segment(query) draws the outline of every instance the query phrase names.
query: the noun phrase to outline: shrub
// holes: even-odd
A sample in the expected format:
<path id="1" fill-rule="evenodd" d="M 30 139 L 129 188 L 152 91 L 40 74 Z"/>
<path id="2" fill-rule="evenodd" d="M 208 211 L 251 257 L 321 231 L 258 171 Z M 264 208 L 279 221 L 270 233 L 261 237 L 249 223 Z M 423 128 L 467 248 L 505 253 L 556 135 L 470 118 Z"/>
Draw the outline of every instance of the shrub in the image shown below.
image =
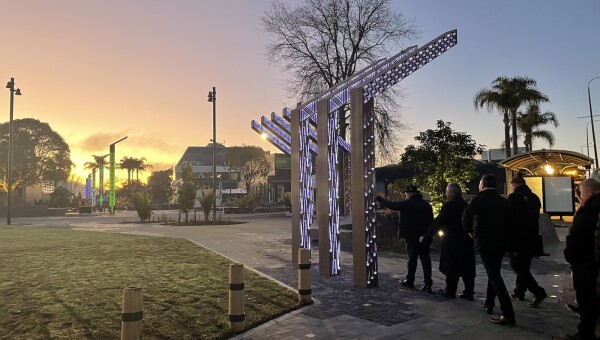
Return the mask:
<path id="1" fill-rule="evenodd" d="M 152 203 L 151 198 L 149 193 L 144 192 L 136 192 L 132 195 L 132 199 L 134 207 L 135 207 L 141 222 L 149 220 L 151 216 L 152 212 Z"/>
<path id="2" fill-rule="evenodd" d="M 256 206 L 256 197 L 257 196 L 252 193 L 248 193 L 246 196 L 238 200 L 237 203 L 241 211 L 245 213 L 248 212 L 252 212 Z"/>
<path id="3" fill-rule="evenodd" d="M 209 217 L 213 204 L 215 204 L 216 198 L 215 193 L 213 189 L 209 189 L 211 190 L 202 190 L 202 196 L 203 197 L 199 198 L 199 202 L 202 208 L 204 214 L 205 222 L 206 223 L 210 222 L 209 221 Z"/>
<path id="4" fill-rule="evenodd" d="M 283 196 L 283 199 L 285 206 L 289 208 L 289 209 L 291 213 L 291 192 L 285 192 Z"/>

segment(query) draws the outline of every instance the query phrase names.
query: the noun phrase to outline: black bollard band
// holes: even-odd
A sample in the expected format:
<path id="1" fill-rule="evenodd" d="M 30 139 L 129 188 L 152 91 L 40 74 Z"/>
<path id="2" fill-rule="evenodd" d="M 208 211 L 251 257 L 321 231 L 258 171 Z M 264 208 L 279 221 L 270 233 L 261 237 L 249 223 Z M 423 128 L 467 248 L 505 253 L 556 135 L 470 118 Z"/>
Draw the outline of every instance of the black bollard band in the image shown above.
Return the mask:
<path id="1" fill-rule="evenodd" d="M 311 264 L 309 263 L 307 264 L 300 264 L 298 265 L 298 269 L 302 270 L 309 269 L 311 268 Z"/>
<path id="2" fill-rule="evenodd" d="M 132 322 L 139 321 L 143 319 L 143 311 L 138 311 L 140 312 L 125 313 L 121 313 L 121 320 L 124 322 Z"/>
<path id="3" fill-rule="evenodd" d="M 312 289 L 298 289 L 298 294 L 301 295 L 311 295 L 312 293 Z"/>
<path id="4" fill-rule="evenodd" d="M 238 290 L 244 290 L 244 283 L 230 283 L 229 286 L 229 290 L 237 291 Z"/>
<path id="5" fill-rule="evenodd" d="M 239 315 L 233 315 L 229 314 L 229 321 L 232 322 L 240 322 L 245 321 L 245 314 Z"/>

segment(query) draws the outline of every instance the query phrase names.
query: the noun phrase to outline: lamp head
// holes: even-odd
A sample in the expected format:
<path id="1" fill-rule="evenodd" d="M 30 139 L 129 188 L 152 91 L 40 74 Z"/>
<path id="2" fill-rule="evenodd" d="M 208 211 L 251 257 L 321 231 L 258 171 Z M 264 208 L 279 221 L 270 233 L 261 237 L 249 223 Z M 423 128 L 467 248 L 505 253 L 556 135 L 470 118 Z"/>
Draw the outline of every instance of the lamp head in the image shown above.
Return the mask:
<path id="1" fill-rule="evenodd" d="M 22 95 L 20 90 L 18 87 L 15 92 L 15 95 Z"/>
<path id="2" fill-rule="evenodd" d="M 6 88 L 8 88 L 12 90 L 14 90 L 14 88 L 15 82 L 13 77 L 10 78 L 12 79 L 8 82 L 7 83 Z"/>

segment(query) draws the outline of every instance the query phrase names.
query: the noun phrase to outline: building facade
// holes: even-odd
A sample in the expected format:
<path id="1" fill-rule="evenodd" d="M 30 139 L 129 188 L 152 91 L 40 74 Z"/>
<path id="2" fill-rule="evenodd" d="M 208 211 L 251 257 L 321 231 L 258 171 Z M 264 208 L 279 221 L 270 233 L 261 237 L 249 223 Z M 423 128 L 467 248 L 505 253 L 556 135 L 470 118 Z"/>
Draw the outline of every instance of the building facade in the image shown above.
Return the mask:
<path id="1" fill-rule="evenodd" d="M 212 143 L 204 147 L 191 146 L 187 148 L 175 167 L 175 172 L 174 177 L 175 181 L 181 180 L 184 167 L 191 167 L 193 181 L 198 191 L 200 191 L 213 188 L 213 150 Z M 232 170 L 226 163 L 227 148 L 223 144 L 217 143 L 215 147 L 215 165 L 217 200 L 217 206 L 224 202 L 228 202 L 238 197 L 246 194 L 244 189 L 239 188 L 240 178 L 238 173 Z"/>

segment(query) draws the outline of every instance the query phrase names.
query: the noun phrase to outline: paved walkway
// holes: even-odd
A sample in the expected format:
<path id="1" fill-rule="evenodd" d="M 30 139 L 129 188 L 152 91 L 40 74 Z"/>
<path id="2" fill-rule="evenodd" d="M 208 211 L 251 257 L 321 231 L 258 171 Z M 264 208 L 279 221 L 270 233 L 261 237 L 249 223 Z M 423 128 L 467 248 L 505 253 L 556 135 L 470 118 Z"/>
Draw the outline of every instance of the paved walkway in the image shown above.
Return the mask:
<path id="1" fill-rule="evenodd" d="M 570 271 L 562 255 L 567 228 L 557 228 L 562 244 L 547 250 L 551 255 L 533 261 L 532 270 L 540 285 L 544 287 L 550 297 L 538 308 L 528 307 L 527 302 L 513 301 L 518 325 L 511 327 L 494 325 L 488 321 L 489 315 L 482 311 L 480 304 L 484 297 L 487 280 L 483 267 L 478 258 L 475 302 L 458 299 L 446 299 L 437 294 L 427 294 L 416 289 L 405 289 L 398 284 L 405 274 L 406 256 L 390 253 L 379 253 L 379 287 L 364 289 L 354 287 L 352 281 L 352 254 L 342 252 L 342 269 L 340 275 L 330 278 L 323 278 L 317 273 L 318 248 L 313 248 L 312 288 L 315 304 L 297 310 L 237 336 L 236 339 L 499 339 L 551 339 L 555 336 L 575 333 L 578 316 L 567 309 L 560 300 L 564 282 Z M 137 220 L 134 212 L 119 212 L 115 215 L 99 214 L 81 217 L 13 218 L 13 225 L 68 226 L 77 229 L 186 238 L 275 279 L 290 287 L 297 287 L 297 272 L 291 264 L 291 219 L 281 214 L 259 214 L 232 217 L 249 223 L 217 226 L 193 226 L 179 227 L 154 224 L 122 223 Z M 515 277 L 505 260 L 502 273 L 508 288 L 513 289 Z M 444 287 L 444 277 L 437 269 L 437 261 L 434 265 L 434 291 Z M 417 271 L 417 282 L 422 280 L 420 264 Z M 493 316 L 499 316 L 498 305 Z M 174 216 L 178 213 L 162 212 Z M 526 298 L 532 300 L 529 293 Z"/>

